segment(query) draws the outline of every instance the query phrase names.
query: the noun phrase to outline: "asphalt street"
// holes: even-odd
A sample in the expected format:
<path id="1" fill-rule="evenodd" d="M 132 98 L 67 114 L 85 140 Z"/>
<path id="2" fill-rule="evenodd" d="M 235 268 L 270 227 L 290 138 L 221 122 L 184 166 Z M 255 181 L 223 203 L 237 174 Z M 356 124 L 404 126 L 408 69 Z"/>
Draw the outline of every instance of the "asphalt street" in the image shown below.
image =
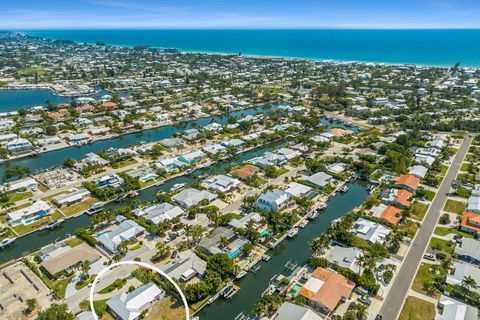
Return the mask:
<path id="1" fill-rule="evenodd" d="M 429 242 L 442 210 L 447 200 L 447 194 L 450 190 L 452 184 L 460 168 L 464 158 L 473 139 L 468 135 L 463 141 L 451 165 L 444 178 L 419 230 L 417 235 L 413 242 L 409 251 L 403 262 L 398 274 L 395 279 L 392 288 L 389 292 L 384 302 L 379 314 L 385 319 L 397 319 L 400 313 L 407 295 Z"/>

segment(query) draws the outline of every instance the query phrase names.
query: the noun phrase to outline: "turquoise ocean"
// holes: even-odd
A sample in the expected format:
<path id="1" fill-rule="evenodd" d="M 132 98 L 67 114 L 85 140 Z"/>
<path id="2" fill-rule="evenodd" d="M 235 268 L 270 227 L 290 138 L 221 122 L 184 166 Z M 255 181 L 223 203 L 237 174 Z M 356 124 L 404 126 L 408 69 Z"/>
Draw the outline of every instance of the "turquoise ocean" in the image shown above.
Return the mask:
<path id="1" fill-rule="evenodd" d="M 24 31 L 28 34 L 51 39 L 71 40 L 88 43 L 102 42 L 109 45 L 128 46 L 146 45 L 154 47 L 177 48 L 183 51 L 194 52 L 223 53 L 312 59 L 347 61 L 378 62 L 397 64 L 412 64 L 436 66 L 452 66 L 458 62 L 464 67 L 480 67 L 480 29 L 401 30 L 358 30 L 336 29 L 280 30 L 226 30 L 210 29 L 192 30 L 151 29 L 147 30 L 46 30 Z"/>

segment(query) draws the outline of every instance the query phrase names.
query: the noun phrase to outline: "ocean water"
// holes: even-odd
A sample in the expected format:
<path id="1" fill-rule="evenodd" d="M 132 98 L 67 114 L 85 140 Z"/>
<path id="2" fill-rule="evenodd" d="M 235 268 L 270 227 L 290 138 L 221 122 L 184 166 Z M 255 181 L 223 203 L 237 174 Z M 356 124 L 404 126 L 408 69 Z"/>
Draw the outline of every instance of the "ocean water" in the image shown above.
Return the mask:
<path id="1" fill-rule="evenodd" d="M 452 66 L 458 62 L 465 67 L 480 67 L 480 29 L 403 30 L 357 30 L 335 29 L 280 30 L 191 30 L 149 29 L 151 30 L 46 30 L 24 31 L 31 35 L 54 39 L 70 40 L 89 43 L 101 42 L 111 45 L 127 46 L 146 45 L 154 47 L 171 47 L 192 52 L 226 53 L 252 55 L 305 58 L 310 59 L 328 59 L 346 61 L 380 62 L 398 64 L 404 63 L 437 66 Z"/>

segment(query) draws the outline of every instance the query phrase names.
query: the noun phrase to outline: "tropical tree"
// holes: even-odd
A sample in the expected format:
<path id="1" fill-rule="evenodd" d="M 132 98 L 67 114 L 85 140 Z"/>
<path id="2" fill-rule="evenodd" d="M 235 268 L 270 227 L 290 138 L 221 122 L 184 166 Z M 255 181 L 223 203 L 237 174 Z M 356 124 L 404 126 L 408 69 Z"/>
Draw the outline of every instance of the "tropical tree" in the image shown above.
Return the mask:
<path id="1" fill-rule="evenodd" d="M 361 255 L 357 257 L 356 258 L 354 263 L 360 267 L 359 274 L 362 274 L 362 269 L 365 269 L 367 265 L 368 261 L 366 256 L 362 255 Z"/>
<path id="2" fill-rule="evenodd" d="M 32 299 L 27 299 L 26 302 L 27 308 L 25 309 L 25 313 L 30 314 L 35 308 L 37 304 L 37 300 L 34 298 L 30 298 Z"/>
<path id="3" fill-rule="evenodd" d="M 477 285 L 477 284 L 475 280 L 472 276 L 468 275 L 469 276 L 464 276 L 461 283 L 462 287 L 466 289 L 467 290 L 469 290 L 476 287 Z"/>
<path id="4" fill-rule="evenodd" d="M 191 238 L 191 244 L 195 244 L 202 238 L 203 234 L 203 228 L 199 225 L 192 225 L 186 229 L 186 236 Z"/>

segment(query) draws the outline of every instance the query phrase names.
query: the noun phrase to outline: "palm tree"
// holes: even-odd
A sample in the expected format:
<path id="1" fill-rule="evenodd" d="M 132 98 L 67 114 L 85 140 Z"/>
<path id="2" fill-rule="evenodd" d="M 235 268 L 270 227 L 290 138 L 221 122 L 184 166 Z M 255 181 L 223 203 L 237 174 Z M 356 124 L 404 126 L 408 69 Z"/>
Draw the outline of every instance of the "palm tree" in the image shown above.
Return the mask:
<path id="1" fill-rule="evenodd" d="M 223 236 L 221 236 L 219 242 L 219 246 L 223 248 L 227 246 L 229 243 L 229 241 L 227 237 Z"/>
<path id="2" fill-rule="evenodd" d="M 467 290 L 471 290 L 469 289 L 474 288 L 478 285 L 477 284 L 475 280 L 472 276 L 464 276 L 461 283 L 462 287 L 466 289 Z"/>
<path id="3" fill-rule="evenodd" d="M 367 257 L 363 255 L 357 256 L 354 263 L 360 267 L 359 274 L 362 274 L 362 268 L 363 270 L 366 266 L 368 262 L 367 259 Z"/>
<path id="4" fill-rule="evenodd" d="M 360 303 L 355 306 L 356 315 L 357 319 L 362 319 L 366 317 L 368 313 L 367 311 L 368 307 L 368 306 L 362 303 Z"/>

